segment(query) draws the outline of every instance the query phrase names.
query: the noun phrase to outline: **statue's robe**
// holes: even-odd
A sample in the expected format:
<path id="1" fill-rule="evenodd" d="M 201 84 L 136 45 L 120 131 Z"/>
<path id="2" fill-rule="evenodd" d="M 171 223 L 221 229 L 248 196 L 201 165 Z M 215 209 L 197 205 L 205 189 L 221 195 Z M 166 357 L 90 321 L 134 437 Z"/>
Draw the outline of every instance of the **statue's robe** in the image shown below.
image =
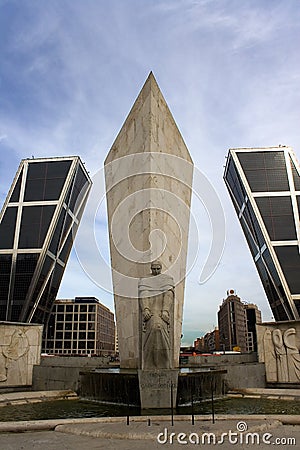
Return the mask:
<path id="1" fill-rule="evenodd" d="M 138 290 L 142 328 L 141 338 L 142 366 L 143 369 L 152 369 L 171 368 L 171 329 L 173 321 L 174 301 L 174 282 L 171 276 L 164 274 L 139 279 Z M 150 318 L 144 319 L 147 314 Z"/>

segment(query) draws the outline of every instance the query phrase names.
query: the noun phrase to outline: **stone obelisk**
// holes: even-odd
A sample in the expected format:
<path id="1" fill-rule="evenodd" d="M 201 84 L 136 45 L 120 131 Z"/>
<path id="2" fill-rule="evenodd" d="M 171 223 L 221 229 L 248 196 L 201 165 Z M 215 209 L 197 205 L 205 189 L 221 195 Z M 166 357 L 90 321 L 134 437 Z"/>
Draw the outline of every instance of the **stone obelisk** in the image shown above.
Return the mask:
<path id="1" fill-rule="evenodd" d="M 174 310 L 170 329 L 172 334 L 172 344 L 170 362 L 171 369 L 178 367 L 180 346 L 185 281 L 193 164 L 188 150 L 154 77 L 151 71 L 105 160 L 105 173 L 112 276 L 121 368 L 132 368 L 141 369 L 140 352 L 141 335 L 138 290 L 138 283 L 140 278 L 151 276 L 150 268 L 153 261 L 157 260 L 161 261 L 162 273 L 174 279 Z"/>

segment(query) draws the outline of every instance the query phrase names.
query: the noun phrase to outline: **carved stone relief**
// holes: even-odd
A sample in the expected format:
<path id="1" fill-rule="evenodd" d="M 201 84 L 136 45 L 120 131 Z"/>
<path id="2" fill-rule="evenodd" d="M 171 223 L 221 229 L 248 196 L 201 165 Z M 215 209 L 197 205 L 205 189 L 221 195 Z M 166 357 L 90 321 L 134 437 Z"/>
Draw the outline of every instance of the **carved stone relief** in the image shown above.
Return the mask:
<path id="1" fill-rule="evenodd" d="M 41 348 L 42 326 L 32 325 L 0 324 L 0 387 L 5 386 L 9 386 L 28 385 L 32 384 L 32 372 L 34 364 L 39 364 L 40 358 Z"/>
<path id="2" fill-rule="evenodd" d="M 263 336 L 263 356 L 262 360 L 265 362 L 267 382 L 290 383 L 300 383 L 300 357 L 299 350 L 296 343 L 296 338 L 297 332 L 295 328 L 291 327 L 286 329 L 276 328 L 271 329 L 266 329 Z"/>

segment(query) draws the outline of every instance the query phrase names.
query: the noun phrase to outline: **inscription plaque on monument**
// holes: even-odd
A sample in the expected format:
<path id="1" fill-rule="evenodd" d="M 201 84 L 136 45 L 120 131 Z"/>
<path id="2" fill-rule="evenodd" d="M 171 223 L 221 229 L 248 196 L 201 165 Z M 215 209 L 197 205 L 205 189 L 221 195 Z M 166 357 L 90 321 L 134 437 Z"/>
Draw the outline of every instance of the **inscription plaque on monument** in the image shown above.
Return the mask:
<path id="1" fill-rule="evenodd" d="M 177 390 L 178 378 L 178 369 L 172 369 L 166 370 L 164 369 L 158 369 L 154 370 L 138 370 L 140 394 L 142 408 L 171 408 L 171 402 L 175 408 L 176 405 Z M 172 402 L 171 401 L 171 395 L 172 397 Z"/>

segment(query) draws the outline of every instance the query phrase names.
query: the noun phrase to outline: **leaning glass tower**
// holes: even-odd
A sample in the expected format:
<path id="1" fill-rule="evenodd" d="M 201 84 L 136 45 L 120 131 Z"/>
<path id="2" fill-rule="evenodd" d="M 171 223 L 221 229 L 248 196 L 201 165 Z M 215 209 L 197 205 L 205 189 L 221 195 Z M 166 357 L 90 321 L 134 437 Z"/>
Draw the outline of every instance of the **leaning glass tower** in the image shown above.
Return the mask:
<path id="1" fill-rule="evenodd" d="M 225 181 L 258 271 L 274 316 L 276 321 L 291 320 L 299 320 L 300 310 L 300 227 L 299 218 L 300 196 L 300 168 L 294 153 L 290 147 L 280 146 L 267 148 L 238 148 L 229 150 L 224 176 Z"/>
<path id="2" fill-rule="evenodd" d="M 91 181 L 85 167 L 78 156 L 67 157 L 28 159 L 22 160 L 0 214 L 0 321 L 27 322 L 46 324 L 52 305 L 55 300 L 73 242 L 76 231 L 85 206 L 91 185 Z"/>

